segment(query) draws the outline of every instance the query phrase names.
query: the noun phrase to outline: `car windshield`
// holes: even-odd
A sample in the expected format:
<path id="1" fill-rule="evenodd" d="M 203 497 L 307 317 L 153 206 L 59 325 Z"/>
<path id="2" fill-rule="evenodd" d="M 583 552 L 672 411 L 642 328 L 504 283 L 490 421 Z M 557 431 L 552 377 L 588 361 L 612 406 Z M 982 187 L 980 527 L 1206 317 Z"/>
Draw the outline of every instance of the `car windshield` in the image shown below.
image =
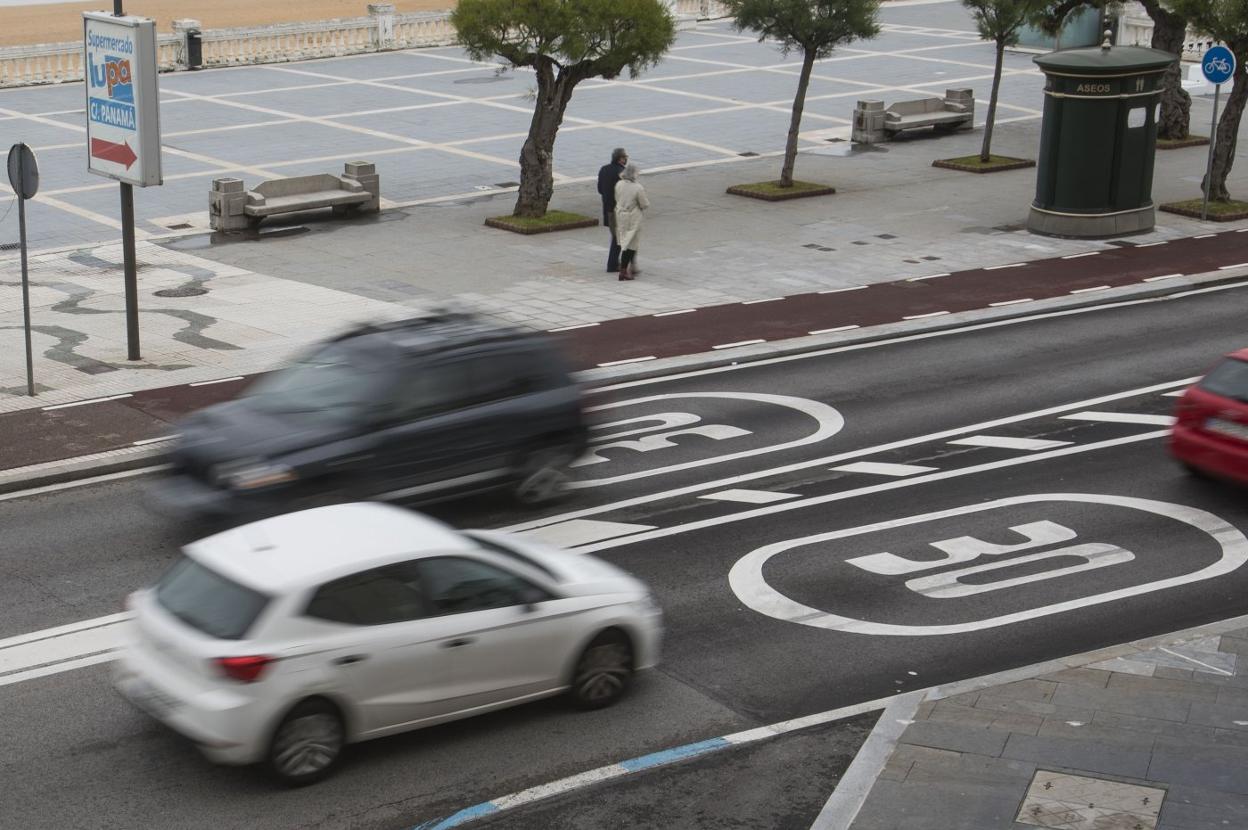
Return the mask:
<path id="1" fill-rule="evenodd" d="M 260 411 L 278 415 L 291 415 L 307 420 L 329 423 L 345 423 L 357 420 L 374 403 L 384 385 L 383 373 L 375 367 L 362 365 L 358 354 L 341 344 L 332 344 L 290 366 L 263 377 L 250 388 L 246 397 Z"/>
<path id="2" fill-rule="evenodd" d="M 239 584 L 209 569 L 189 557 L 183 557 L 168 570 L 157 585 L 155 591 L 156 601 L 169 613 L 188 625 L 210 636 L 222 639 L 242 639 L 270 600 L 264 594 Z"/>
<path id="3" fill-rule="evenodd" d="M 1201 389 L 1216 395 L 1240 401 L 1248 402 L 1248 361 L 1232 358 L 1228 358 L 1213 368 L 1198 384 Z"/>

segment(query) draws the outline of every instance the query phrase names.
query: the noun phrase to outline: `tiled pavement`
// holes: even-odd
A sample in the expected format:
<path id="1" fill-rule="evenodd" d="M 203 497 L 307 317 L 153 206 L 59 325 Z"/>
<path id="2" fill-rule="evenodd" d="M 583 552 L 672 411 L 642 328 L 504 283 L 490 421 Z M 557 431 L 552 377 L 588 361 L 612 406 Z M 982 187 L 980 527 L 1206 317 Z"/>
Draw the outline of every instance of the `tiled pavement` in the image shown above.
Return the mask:
<path id="1" fill-rule="evenodd" d="M 949 694 L 938 689 L 915 707 L 890 707 L 880 719 L 903 727 L 860 810 L 821 815 L 817 830 L 988 830 L 1041 827 L 1081 830 L 1192 830 L 1248 828 L 1248 631 L 1242 619 L 1189 633 L 1177 642 L 1160 638 L 1056 662 L 1034 677 Z"/>

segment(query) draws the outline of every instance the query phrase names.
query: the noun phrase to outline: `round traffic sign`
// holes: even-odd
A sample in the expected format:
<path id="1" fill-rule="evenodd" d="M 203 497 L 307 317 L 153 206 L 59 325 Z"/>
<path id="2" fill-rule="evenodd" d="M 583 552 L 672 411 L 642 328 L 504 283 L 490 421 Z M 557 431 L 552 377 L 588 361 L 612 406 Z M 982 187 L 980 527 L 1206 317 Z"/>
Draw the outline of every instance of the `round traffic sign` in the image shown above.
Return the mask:
<path id="1" fill-rule="evenodd" d="M 14 192 L 22 199 L 29 199 L 34 197 L 38 191 L 39 181 L 38 165 L 34 154 L 30 147 L 22 143 L 18 143 L 11 146 L 8 156 L 7 165 L 9 182 Z"/>
<path id="2" fill-rule="evenodd" d="M 1211 48 L 1202 56 L 1201 63 L 1204 76 L 1210 83 L 1221 84 L 1230 80 L 1236 69 L 1236 57 L 1232 50 L 1225 46 L 1218 45 Z"/>

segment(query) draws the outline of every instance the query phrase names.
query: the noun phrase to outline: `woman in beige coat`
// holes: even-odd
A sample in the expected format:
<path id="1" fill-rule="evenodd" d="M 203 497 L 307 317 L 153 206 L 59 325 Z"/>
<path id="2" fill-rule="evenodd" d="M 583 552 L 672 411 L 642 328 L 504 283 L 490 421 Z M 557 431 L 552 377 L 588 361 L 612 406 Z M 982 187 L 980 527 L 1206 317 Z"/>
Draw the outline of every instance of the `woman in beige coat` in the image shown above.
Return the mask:
<path id="1" fill-rule="evenodd" d="M 629 163 L 620 175 L 620 179 L 615 188 L 615 236 L 623 251 L 620 259 L 619 280 L 633 280 L 634 276 L 631 265 L 638 249 L 640 233 L 643 222 L 643 212 L 651 206 L 643 188 L 637 181 L 639 171 L 636 165 Z"/>

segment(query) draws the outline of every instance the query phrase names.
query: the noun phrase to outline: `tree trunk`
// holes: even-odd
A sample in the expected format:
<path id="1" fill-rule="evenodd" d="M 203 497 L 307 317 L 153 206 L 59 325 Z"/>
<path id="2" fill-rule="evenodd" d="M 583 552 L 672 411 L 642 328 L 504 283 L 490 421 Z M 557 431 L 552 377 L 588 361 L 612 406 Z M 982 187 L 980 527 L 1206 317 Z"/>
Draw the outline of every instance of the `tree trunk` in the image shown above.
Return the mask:
<path id="1" fill-rule="evenodd" d="M 783 164 L 779 183 L 781 187 L 793 187 L 793 172 L 796 158 L 801 121 L 807 92 L 816 54 L 814 50 L 804 50 L 803 61 L 793 105 Z"/>
<path id="2" fill-rule="evenodd" d="M 1190 119 L 1191 97 L 1182 87 L 1182 75 L 1180 63 L 1176 62 L 1167 71 L 1163 78 L 1158 131 L 1158 139 L 1181 140 L 1190 136 Z M 1151 47 L 1180 57 L 1185 39 L 1187 23 L 1186 19 L 1161 7 L 1157 0 L 1141 0 L 1154 25 Z"/>
<path id="3" fill-rule="evenodd" d="M 993 80 L 985 126 L 980 157 L 981 162 L 987 163 L 990 159 L 991 144 L 1002 72 L 1005 44 L 1003 40 L 997 40 L 996 45 L 996 57 Z"/>
<path id="4" fill-rule="evenodd" d="M 520 182 L 517 201 L 512 214 L 518 217 L 537 218 L 544 216 L 553 194 L 553 149 L 558 129 L 561 123 L 575 83 L 562 71 L 556 76 L 552 65 L 548 63 L 535 67 L 538 89 L 529 131 L 520 153 Z"/>
<path id="5" fill-rule="evenodd" d="M 1202 182 L 1202 191 L 1207 187 L 1210 201 L 1229 201 L 1231 197 L 1226 186 L 1226 182 L 1233 165 L 1239 126 L 1248 96 L 1248 71 L 1243 62 L 1239 62 L 1235 71 L 1233 87 L 1226 99 L 1225 108 L 1220 116 L 1216 132 L 1216 145 L 1212 162 L 1211 181 Z M 1237 55 L 1243 53 L 1237 49 Z"/>

